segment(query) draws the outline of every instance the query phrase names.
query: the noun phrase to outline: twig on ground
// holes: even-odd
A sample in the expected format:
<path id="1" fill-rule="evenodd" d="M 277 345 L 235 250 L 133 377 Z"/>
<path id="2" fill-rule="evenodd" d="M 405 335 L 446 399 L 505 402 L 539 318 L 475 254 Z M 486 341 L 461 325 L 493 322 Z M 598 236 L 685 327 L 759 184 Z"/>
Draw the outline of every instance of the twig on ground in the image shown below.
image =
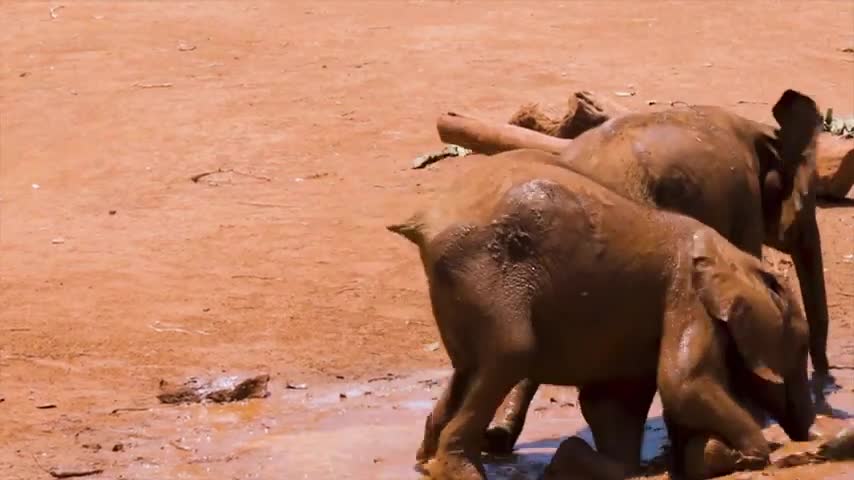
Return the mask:
<path id="1" fill-rule="evenodd" d="M 33 453 L 32 457 L 38 468 L 51 476 L 51 477 L 60 479 L 69 478 L 82 477 L 101 474 L 105 471 L 99 468 L 87 470 L 71 471 L 72 470 L 64 471 L 53 469 L 47 469 L 41 465 L 36 456 Z"/>
<path id="2" fill-rule="evenodd" d="M 113 409 L 110 413 L 110 415 L 115 415 L 122 412 L 127 412 L 148 411 L 152 409 L 148 407 L 122 407 L 124 408 L 119 408 Z"/>
<path id="3" fill-rule="evenodd" d="M 219 173 L 232 173 L 244 176 L 266 181 L 268 182 L 272 181 L 272 178 L 264 176 L 244 172 L 234 169 L 229 168 L 229 169 L 218 168 L 217 170 L 203 172 L 192 176 L 190 178 L 194 183 L 198 183 L 201 179 L 207 176 Z"/>
<path id="4" fill-rule="evenodd" d="M 238 171 L 240 170 L 233 169 L 229 169 L 226 171 L 240 175 L 262 180 L 269 182 L 272 181 L 272 178 L 264 176 L 249 173 Z"/>
<path id="5" fill-rule="evenodd" d="M 98 475 L 105 471 L 102 469 L 89 469 L 91 470 L 71 471 L 62 471 L 52 470 L 47 472 L 54 478 L 61 479 L 70 478 L 83 477 L 87 476 Z"/>
<path id="6" fill-rule="evenodd" d="M 236 203 L 239 204 L 258 207 L 279 208 L 293 208 L 287 205 L 281 204 L 266 203 L 258 202 L 249 202 L 241 201 Z"/>
<path id="7" fill-rule="evenodd" d="M 168 88 L 173 86 L 173 84 L 168 82 L 162 83 L 142 83 L 138 82 L 133 84 L 133 86 L 146 89 L 149 88 Z"/>
<path id="8" fill-rule="evenodd" d="M 192 449 L 188 447 L 184 446 L 173 440 L 169 442 L 169 446 L 170 445 L 179 450 L 188 452 L 192 451 Z"/>
<path id="9" fill-rule="evenodd" d="M 180 327 L 160 324 L 159 320 L 149 325 L 149 329 L 150 328 L 158 333 L 167 332 L 188 333 L 186 334 L 194 333 L 207 336 L 211 334 L 203 330 L 188 330 Z"/>
<path id="10" fill-rule="evenodd" d="M 240 274 L 238 275 L 232 275 L 232 279 L 247 279 L 268 280 L 277 280 L 281 279 L 277 277 L 246 274 Z"/>
<path id="11" fill-rule="evenodd" d="M 201 179 L 207 176 L 218 173 L 222 173 L 224 171 L 221 169 L 215 169 L 217 170 L 203 172 L 192 176 L 190 178 L 194 183 L 198 183 Z"/>

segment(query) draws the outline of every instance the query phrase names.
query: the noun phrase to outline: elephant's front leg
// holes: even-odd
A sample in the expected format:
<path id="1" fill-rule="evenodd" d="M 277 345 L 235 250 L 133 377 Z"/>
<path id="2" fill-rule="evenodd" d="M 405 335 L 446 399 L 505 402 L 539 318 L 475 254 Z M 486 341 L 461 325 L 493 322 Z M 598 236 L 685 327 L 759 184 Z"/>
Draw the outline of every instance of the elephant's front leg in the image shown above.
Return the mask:
<path id="1" fill-rule="evenodd" d="M 683 379 L 680 385 L 675 386 L 671 384 L 662 387 L 662 403 L 669 419 L 668 430 L 680 429 L 680 434 L 674 431 L 681 448 L 674 449 L 674 455 L 685 457 L 675 459 L 676 466 L 681 464 L 681 470 L 674 473 L 684 475 L 686 479 L 707 478 L 700 474 L 703 470 L 693 468 L 689 458 L 702 458 L 707 447 L 706 442 L 697 440 L 681 432 L 708 432 L 717 436 L 736 451 L 740 459 L 738 469 L 753 469 L 762 468 L 769 463 L 770 449 L 758 425 L 751 415 L 717 382 L 709 378 L 701 377 L 693 380 Z"/>
<path id="2" fill-rule="evenodd" d="M 511 391 L 506 398 L 500 411 L 496 413 L 491 426 L 486 430 L 484 450 L 490 453 L 503 455 L 512 453 L 515 445 L 522 431 L 530 404 L 538 389 L 539 384 L 530 379 L 526 379 L 519 382 Z"/>

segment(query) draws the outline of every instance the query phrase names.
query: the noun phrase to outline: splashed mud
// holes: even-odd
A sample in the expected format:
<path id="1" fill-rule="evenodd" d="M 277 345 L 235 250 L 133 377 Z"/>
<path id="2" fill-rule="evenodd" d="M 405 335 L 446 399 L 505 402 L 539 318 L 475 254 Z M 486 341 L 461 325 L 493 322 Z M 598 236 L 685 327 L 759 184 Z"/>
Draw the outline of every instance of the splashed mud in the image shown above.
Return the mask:
<path id="1" fill-rule="evenodd" d="M 402 480 L 423 478 L 415 466 L 414 455 L 421 438 L 424 419 L 444 385 L 448 371 L 423 371 L 389 381 L 316 385 L 307 390 L 275 388 L 270 398 L 221 405 L 211 404 L 177 406 L 127 414 L 125 418 L 137 440 L 133 450 L 139 460 L 127 466 L 124 477 L 138 479 L 170 478 L 177 479 L 220 478 L 258 479 L 280 478 L 299 479 L 375 479 Z M 593 440 L 577 406 L 575 389 L 545 386 L 538 394 L 532 406 L 529 421 L 514 454 L 503 458 L 485 457 L 489 478 L 500 480 L 538 479 L 561 440 L 570 435 L 579 435 L 593 445 Z M 854 473 L 854 464 L 836 463 L 810 466 L 812 477 L 804 476 L 801 467 L 764 471 L 761 478 L 845 478 Z M 849 419 L 854 409 L 853 378 L 839 378 L 840 383 L 848 386 L 828 395 L 837 417 L 847 418 L 819 424 L 818 428 L 839 430 Z M 647 461 L 657 456 L 666 438 L 666 430 L 660 417 L 660 403 L 656 400 L 647 423 L 643 456 Z M 799 445 L 787 444 L 775 454 L 775 459 L 801 451 Z M 776 426 L 768 429 L 769 440 L 782 435 Z"/>

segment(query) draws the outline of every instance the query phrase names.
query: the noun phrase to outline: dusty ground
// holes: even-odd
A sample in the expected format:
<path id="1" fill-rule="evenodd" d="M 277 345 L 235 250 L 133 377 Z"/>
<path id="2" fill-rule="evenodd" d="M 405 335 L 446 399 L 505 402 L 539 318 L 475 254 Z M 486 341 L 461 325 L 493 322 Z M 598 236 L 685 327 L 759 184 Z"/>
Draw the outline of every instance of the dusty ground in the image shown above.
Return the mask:
<path id="1" fill-rule="evenodd" d="M 412 157 L 438 147 L 433 120 L 449 108 L 485 118 L 505 119 L 524 102 L 560 103 L 571 90 L 637 90 L 637 96 L 618 100 L 638 110 L 650 99 L 720 104 L 755 119 L 771 121 L 770 106 L 785 88 L 798 88 L 839 113 L 854 113 L 854 56 L 841 50 L 854 46 L 854 4 L 847 2 L 688 2 L 678 5 L 643 2 L 551 2 L 535 9 L 529 3 L 401 2 L 67 2 L 51 14 L 52 3 L 18 0 L 0 4 L 0 400 L 0 478 L 12 479 L 50 478 L 44 469 L 101 467 L 105 478 L 399 478 L 408 471 L 433 388 L 421 388 L 412 413 L 385 420 L 369 396 L 353 403 L 348 430 L 335 437 L 336 422 L 304 414 L 311 391 L 334 393 L 324 412 L 334 418 L 344 412 L 335 392 L 388 372 L 406 375 L 397 391 L 407 391 L 426 369 L 447 368 L 445 353 L 424 348 L 436 340 L 416 251 L 382 226 L 407 214 L 408 204 L 454 176 L 455 161 L 445 161 L 426 171 L 408 170 Z M 854 363 L 854 207 L 819 211 L 832 321 L 831 361 L 844 367 Z M 222 374 L 271 373 L 271 398 L 229 408 L 171 407 L 109 415 L 114 408 L 155 406 L 159 380 Z M 854 466 L 796 468 L 792 478 L 849 478 Z M 837 369 L 842 387 L 836 406 L 851 413 L 854 379 Z M 255 437 L 276 430 L 261 450 L 247 448 L 247 424 Z M 390 430 L 359 431 L 359 419 L 368 418 Z M 285 382 L 308 383 L 309 393 L 284 389 Z M 583 427 L 576 410 L 565 417 L 568 426 Z M 190 176 L 219 169 L 225 170 L 192 183 Z M 302 453 L 284 450 L 282 444 L 303 446 Z"/>

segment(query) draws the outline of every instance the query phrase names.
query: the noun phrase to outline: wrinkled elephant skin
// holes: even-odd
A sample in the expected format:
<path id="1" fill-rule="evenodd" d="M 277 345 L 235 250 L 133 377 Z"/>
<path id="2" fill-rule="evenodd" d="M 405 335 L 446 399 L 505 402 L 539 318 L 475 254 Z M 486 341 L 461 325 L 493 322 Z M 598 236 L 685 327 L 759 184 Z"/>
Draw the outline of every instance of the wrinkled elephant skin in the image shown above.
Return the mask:
<path id="1" fill-rule="evenodd" d="M 613 119 L 577 137 L 561 155 L 561 163 L 622 195 L 640 203 L 679 212 L 692 217 L 711 227 L 740 249 L 759 257 L 763 243 L 792 255 L 801 288 L 804 307 L 810 327 L 810 351 L 816 375 L 815 389 L 818 401 L 823 403 L 822 386 L 832 379 L 826 354 L 828 315 L 820 237 L 815 218 L 815 194 L 813 186 L 815 171 L 814 145 L 820 121 L 817 105 L 809 98 L 789 89 L 784 93 L 773 108 L 773 113 L 781 128 L 776 129 L 741 117 L 719 107 L 691 106 L 658 112 L 628 114 Z M 501 454 L 511 451 L 523 427 L 528 405 L 536 392 L 537 384 L 527 379 L 513 388 L 503 411 L 497 415 L 493 426 L 487 433 L 487 450 Z"/>
<path id="2" fill-rule="evenodd" d="M 580 387 L 579 402 L 600 453 L 618 462 L 628 472 L 638 467 L 644 422 L 656 388 L 660 393 L 669 430 L 682 433 L 675 445 L 690 444 L 698 432 L 719 438 L 742 456 L 768 462 L 769 450 L 756 420 L 735 397 L 738 386 L 748 381 L 755 400 L 794 437 L 804 435 L 813 418 L 807 374 L 808 327 L 796 298 L 756 257 L 739 250 L 711 228 L 689 217 L 640 205 L 561 165 L 552 154 L 520 149 L 491 157 L 473 156 L 439 202 L 388 228 L 417 244 L 428 281 L 431 303 L 441 338 L 454 369 L 452 380 L 425 423 L 425 436 L 417 457 L 435 479 L 483 479 L 480 455 L 483 433 L 499 405 L 513 386 L 521 380 Z M 733 370 L 733 358 L 742 366 Z"/>

